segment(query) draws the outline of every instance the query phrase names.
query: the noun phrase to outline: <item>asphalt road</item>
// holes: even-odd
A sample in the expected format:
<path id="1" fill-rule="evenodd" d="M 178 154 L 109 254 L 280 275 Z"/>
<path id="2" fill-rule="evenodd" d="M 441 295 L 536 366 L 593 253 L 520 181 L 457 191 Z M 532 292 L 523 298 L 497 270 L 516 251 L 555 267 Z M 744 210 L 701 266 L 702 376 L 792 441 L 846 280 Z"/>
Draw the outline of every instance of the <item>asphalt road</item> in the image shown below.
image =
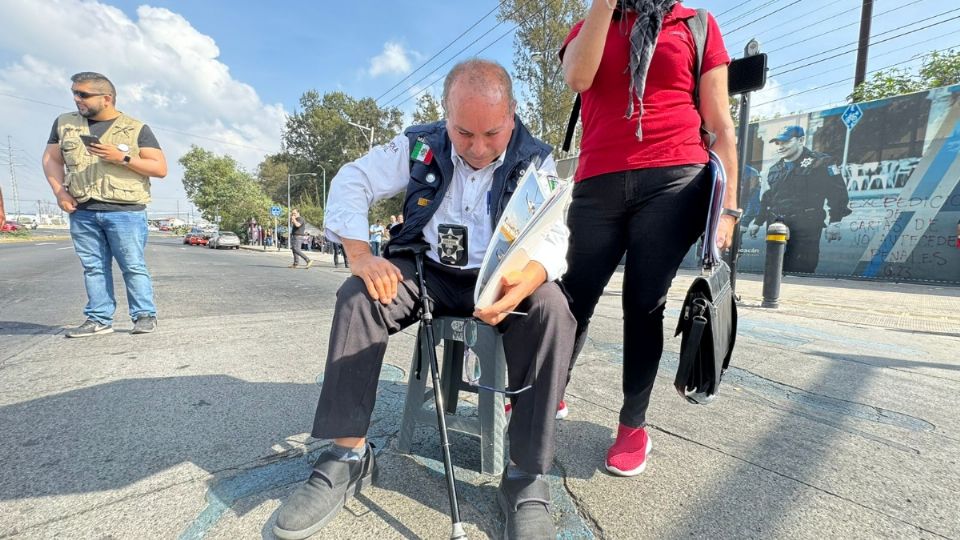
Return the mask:
<path id="1" fill-rule="evenodd" d="M 0 538 L 269 538 L 277 504 L 309 473 L 309 461 L 324 443 L 307 437 L 321 381 L 335 289 L 349 274 L 332 268 L 326 255 L 310 271 L 287 269 L 288 255 L 184 246 L 175 238 L 152 237 L 147 251 L 161 317 L 157 334 L 131 336 L 119 271 L 117 333 L 81 340 L 64 339 L 63 328 L 81 323 L 85 298 L 78 259 L 67 241 L 0 244 Z M 775 312 L 756 308 L 759 283 L 746 275 L 739 282 L 744 299 L 737 355 L 717 402 L 707 407 L 686 405 L 671 388 L 678 343 L 670 337 L 649 413 L 654 449 L 647 472 L 634 479 L 613 478 L 602 471 L 602 459 L 616 429 L 621 361 L 619 275 L 599 305 L 588 343 L 567 393 L 571 414 L 560 425 L 556 466 L 550 479 L 561 538 L 960 538 L 960 418 L 954 405 L 960 384 L 960 290 L 918 286 L 896 286 L 793 279 L 784 284 L 784 308 Z M 356 500 L 316 538 L 444 538 L 448 533 L 447 506 L 435 431 L 419 428 L 413 455 L 399 454 L 395 446 L 414 337 L 408 330 L 390 340 L 370 436 L 378 445 L 383 468 L 379 484 Z M 502 524 L 494 493 L 499 479 L 477 475 L 479 446 L 475 439 L 455 434 L 452 439 L 464 520 L 471 538 L 499 537 Z M 669 331 L 688 276 L 680 276 L 671 294 L 666 326 Z"/>

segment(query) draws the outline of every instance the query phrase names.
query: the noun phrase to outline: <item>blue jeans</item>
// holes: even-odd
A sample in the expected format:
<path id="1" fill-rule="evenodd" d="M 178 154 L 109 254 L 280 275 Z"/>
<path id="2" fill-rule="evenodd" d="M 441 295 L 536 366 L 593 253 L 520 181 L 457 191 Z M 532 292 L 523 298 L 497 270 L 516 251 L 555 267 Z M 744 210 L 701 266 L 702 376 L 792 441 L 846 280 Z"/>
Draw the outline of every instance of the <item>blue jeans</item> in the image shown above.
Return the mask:
<path id="1" fill-rule="evenodd" d="M 147 238 L 147 221 L 145 212 L 104 212 L 77 210 L 70 217 L 70 230 L 76 252 L 84 269 L 84 280 L 88 301 L 83 311 L 87 318 L 102 324 L 112 324 L 116 305 L 113 283 L 113 258 L 117 261 L 125 282 L 130 316 L 134 320 L 143 315 L 156 316 L 151 278 L 145 263 L 144 254 Z"/>

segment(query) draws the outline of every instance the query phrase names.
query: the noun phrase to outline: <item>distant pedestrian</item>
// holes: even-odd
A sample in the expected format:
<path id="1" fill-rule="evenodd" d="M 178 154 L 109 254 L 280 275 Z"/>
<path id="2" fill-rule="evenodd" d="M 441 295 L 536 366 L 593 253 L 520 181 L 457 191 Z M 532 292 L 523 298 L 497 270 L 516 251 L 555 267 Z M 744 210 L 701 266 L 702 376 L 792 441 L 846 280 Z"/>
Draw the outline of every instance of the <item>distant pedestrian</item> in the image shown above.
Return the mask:
<path id="1" fill-rule="evenodd" d="M 345 268 L 349 268 L 349 262 L 346 253 L 342 244 L 338 243 L 332 243 L 333 248 L 333 252 L 334 262 L 335 268 L 339 267 L 339 258 L 342 254 Z"/>
<path id="2" fill-rule="evenodd" d="M 371 251 L 374 256 L 380 256 L 381 250 L 381 244 L 383 239 L 384 229 L 385 231 L 382 220 L 377 220 L 374 225 L 371 225 L 369 229 L 370 233 L 369 244 L 370 242 Z"/>
<path id="3" fill-rule="evenodd" d="M 116 110 L 116 89 L 111 81 L 100 73 L 82 72 L 71 76 L 73 98 L 77 111 L 60 115 L 54 123 L 42 159 L 43 170 L 61 209 L 70 214 L 70 234 L 84 270 L 84 280 L 88 301 L 84 309 L 85 323 L 64 333 L 68 338 L 82 337 L 111 332 L 116 303 L 113 285 L 113 260 L 117 261 L 125 284 L 130 317 L 134 322 L 133 334 L 152 333 L 158 325 L 152 283 L 144 255 L 148 235 L 146 205 L 150 200 L 150 177 L 163 178 L 167 173 L 167 164 L 156 138 L 146 124 Z"/>
<path id="4" fill-rule="evenodd" d="M 298 268 L 298 257 L 303 260 L 305 264 L 304 268 L 310 268 L 312 265 L 312 260 L 306 257 L 301 250 L 301 246 L 303 241 L 306 222 L 300 215 L 298 209 L 295 208 L 291 210 L 291 222 L 292 228 L 290 240 L 290 244 L 293 255 L 293 262 L 289 268 Z"/>

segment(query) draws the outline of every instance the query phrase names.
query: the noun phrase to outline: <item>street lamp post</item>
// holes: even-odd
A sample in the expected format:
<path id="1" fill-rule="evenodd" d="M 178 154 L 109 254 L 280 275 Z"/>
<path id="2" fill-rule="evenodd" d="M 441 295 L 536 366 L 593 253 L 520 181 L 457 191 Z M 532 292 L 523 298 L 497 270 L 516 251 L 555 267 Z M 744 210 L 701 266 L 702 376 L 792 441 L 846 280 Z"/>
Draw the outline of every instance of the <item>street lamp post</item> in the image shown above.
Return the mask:
<path id="1" fill-rule="evenodd" d="M 365 138 L 367 135 L 366 131 L 369 131 L 369 135 L 368 139 L 369 145 L 368 151 L 372 151 L 373 142 L 374 138 L 374 128 L 369 126 L 360 125 L 351 121 L 346 122 L 351 125 L 360 129 L 364 132 Z"/>
<path id="2" fill-rule="evenodd" d="M 306 173 L 288 174 L 287 188 L 287 203 L 288 225 L 287 229 L 288 241 L 288 246 L 290 246 L 291 218 L 290 214 L 291 204 L 291 178 L 298 176 L 310 176 L 317 177 L 316 173 L 311 173 Z"/>

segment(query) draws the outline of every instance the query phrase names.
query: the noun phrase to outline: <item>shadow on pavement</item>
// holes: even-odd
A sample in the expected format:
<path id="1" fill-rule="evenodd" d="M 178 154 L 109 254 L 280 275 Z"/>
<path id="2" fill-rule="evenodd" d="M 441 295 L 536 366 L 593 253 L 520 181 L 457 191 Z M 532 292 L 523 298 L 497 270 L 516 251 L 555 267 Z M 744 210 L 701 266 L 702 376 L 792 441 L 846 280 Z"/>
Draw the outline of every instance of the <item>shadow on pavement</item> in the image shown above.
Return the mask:
<path id="1" fill-rule="evenodd" d="M 33 323 L 13 321 L 0 321 L 0 336 L 27 335 L 50 334 L 57 334 L 63 330 L 63 326 L 56 326 Z"/>
<path id="2" fill-rule="evenodd" d="M 920 361 L 905 360 L 886 357 L 866 355 L 857 355 L 830 353 L 821 351 L 815 351 L 808 354 L 831 360 L 856 363 L 877 368 L 893 368 L 909 370 L 911 368 L 928 368 L 955 371 L 960 371 L 960 363 L 943 363 Z"/>

